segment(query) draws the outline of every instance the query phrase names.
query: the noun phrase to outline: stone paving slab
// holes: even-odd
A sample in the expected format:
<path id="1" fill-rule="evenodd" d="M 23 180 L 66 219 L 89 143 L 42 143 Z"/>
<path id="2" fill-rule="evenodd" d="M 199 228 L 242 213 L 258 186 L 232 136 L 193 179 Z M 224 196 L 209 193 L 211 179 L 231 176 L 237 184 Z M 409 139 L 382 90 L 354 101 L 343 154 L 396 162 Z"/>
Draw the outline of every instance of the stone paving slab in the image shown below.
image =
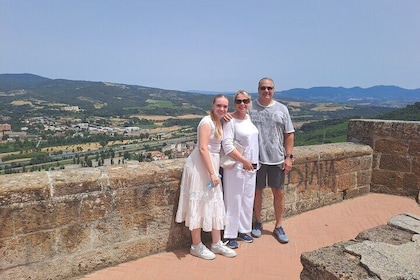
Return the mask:
<path id="1" fill-rule="evenodd" d="M 408 213 L 403 214 L 392 217 L 389 221 L 388 224 L 397 228 L 398 228 L 409 231 L 413 233 L 420 234 L 420 216 Z M 419 263 L 420 265 L 420 260 Z"/>

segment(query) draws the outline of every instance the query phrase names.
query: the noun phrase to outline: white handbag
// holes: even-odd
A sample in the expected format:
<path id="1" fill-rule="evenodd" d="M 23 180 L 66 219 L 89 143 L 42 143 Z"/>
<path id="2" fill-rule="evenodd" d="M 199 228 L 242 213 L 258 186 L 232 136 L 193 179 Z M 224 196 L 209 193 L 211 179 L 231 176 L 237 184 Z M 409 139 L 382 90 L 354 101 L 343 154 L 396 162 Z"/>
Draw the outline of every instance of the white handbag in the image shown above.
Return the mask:
<path id="1" fill-rule="evenodd" d="M 233 168 L 233 167 L 237 161 L 233 158 L 230 156 L 225 154 L 223 149 L 221 149 L 220 156 L 220 165 L 222 168 L 226 168 L 228 169 Z M 235 148 L 240 152 L 241 156 L 246 148 L 240 144 L 235 140 L 233 144 L 234 144 Z"/>

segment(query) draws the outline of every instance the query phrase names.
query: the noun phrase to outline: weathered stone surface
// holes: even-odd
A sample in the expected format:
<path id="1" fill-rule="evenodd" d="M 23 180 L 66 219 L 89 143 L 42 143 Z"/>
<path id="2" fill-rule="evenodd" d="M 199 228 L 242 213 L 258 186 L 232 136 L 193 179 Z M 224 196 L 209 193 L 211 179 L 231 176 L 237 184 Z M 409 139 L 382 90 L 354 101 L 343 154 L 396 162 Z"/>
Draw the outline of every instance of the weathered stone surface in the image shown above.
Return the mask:
<path id="1" fill-rule="evenodd" d="M 420 242 L 412 242 L 399 245 L 388 244 L 381 242 L 363 241 L 363 242 L 346 246 L 345 245 L 345 250 L 361 257 L 360 263 L 364 266 L 367 267 L 370 272 L 378 276 L 381 280 L 404 279 L 420 279 L 420 272 L 419 268 L 420 262 Z"/>
<path id="2" fill-rule="evenodd" d="M 400 172 L 381 170 L 375 170 L 372 174 L 372 180 L 371 185 L 372 189 L 376 192 L 388 193 L 393 194 L 397 194 L 398 192 L 399 191 L 395 188 L 401 188 L 403 180 L 403 174 L 399 173 Z"/>
<path id="3" fill-rule="evenodd" d="M 410 141 L 409 144 L 408 154 L 411 156 L 420 157 L 420 142 L 418 141 L 412 140 L 414 141 Z M 420 135 L 418 136 L 419 138 L 420 136 Z"/>
<path id="4" fill-rule="evenodd" d="M 53 231 L 44 231 L 24 236 L 20 236 L 10 239 L 0 240 L 0 251 L 2 258 L 0 258 L 0 277 L 1 275 L 1 270 L 16 266 L 20 266 L 31 263 L 43 261 L 52 258 L 55 254 L 55 240 Z"/>
<path id="5" fill-rule="evenodd" d="M 382 154 L 381 159 L 381 161 L 379 167 L 380 169 L 397 171 L 404 172 L 410 172 L 411 162 L 409 158 L 406 155 L 402 154 Z"/>
<path id="6" fill-rule="evenodd" d="M 405 194 L 411 196 L 415 195 L 420 189 L 420 174 L 406 173 L 408 174 L 404 174 L 402 186 L 402 190 L 403 189 Z"/>
<path id="7" fill-rule="evenodd" d="M 356 239 L 361 241 L 365 240 L 369 240 L 375 242 L 382 242 L 390 244 L 399 245 L 407 243 L 411 241 L 413 234 L 407 231 L 401 230 L 395 227 L 388 225 L 382 225 L 362 232 L 357 235 Z"/>
<path id="8" fill-rule="evenodd" d="M 328 280 L 351 279 L 379 279 L 383 280 L 387 279 L 391 280 L 400 279 L 420 279 L 420 271 L 418 268 L 420 264 L 420 234 L 413 233 L 419 231 L 420 222 L 419 217 L 409 214 L 401 214 L 390 219 L 388 224 L 364 231 L 357 236 L 355 240 L 342 242 L 310 252 L 303 253 L 301 257 L 301 261 L 304 267 L 301 274 L 301 279 L 308 280 L 328 279 Z"/>
<path id="9" fill-rule="evenodd" d="M 86 195 L 82 200 L 80 204 L 80 221 L 84 222 L 98 220 L 102 219 L 108 216 L 113 212 L 112 205 L 112 198 L 110 193 L 106 192 L 107 193 L 92 194 Z"/>
<path id="10" fill-rule="evenodd" d="M 388 225 L 408 231 L 413 233 L 420 234 L 420 217 L 417 216 L 413 214 L 407 213 L 406 213 L 391 218 L 388 222 Z M 420 261 L 419 264 L 420 266 Z"/>
<path id="11" fill-rule="evenodd" d="M 376 277 L 371 278 L 368 272 L 359 265 L 359 259 L 345 252 L 344 247 L 357 242 L 352 241 L 348 241 L 346 242 L 342 242 L 310 252 L 306 252 L 301 255 L 301 262 L 304 268 L 301 273 L 300 278 L 302 280 L 326 280 L 349 279 L 373 279 L 380 279 Z"/>
<path id="12" fill-rule="evenodd" d="M 48 174 L 45 172 L 36 173 L 35 177 L 33 173 L 24 173 L 17 176 L 14 174 L 4 175 L 0 176 L 0 206 L 9 206 L 18 203 L 24 203 L 34 201 L 45 200 L 50 198 L 50 184 Z"/>
<path id="13" fill-rule="evenodd" d="M 409 195 L 413 195 L 420 190 L 420 122 L 395 121 L 381 120 L 350 120 L 347 138 L 350 142 L 369 144 L 373 149 L 372 176 L 371 191 L 392 194 Z"/>
<path id="14" fill-rule="evenodd" d="M 366 185 L 370 185 L 371 179 L 372 178 L 371 176 L 372 174 L 371 169 L 364 169 L 358 172 L 357 173 L 357 185 L 360 186 Z"/>
<path id="15" fill-rule="evenodd" d="M 98 181 L 101 175 L 101 170 L 94 168 L 87 168 L 81 173 L 79 169 L 61 170 L 54 172 L 48 172 L 49 176 L 52 186 L 52 196 L 58 197 L 61 196 L 79 194 L 84 193 L 88 193 L 101 190 L 101 186 Z"/>
<path id="16" fill-rule="evenodd" d="M 406 154 L 408 149 L 409 144 L 405 139 L 403 140 L 391 139 L 385 138 L 381 138 L 374 142 L 376 152 L 390 154 Z"/>

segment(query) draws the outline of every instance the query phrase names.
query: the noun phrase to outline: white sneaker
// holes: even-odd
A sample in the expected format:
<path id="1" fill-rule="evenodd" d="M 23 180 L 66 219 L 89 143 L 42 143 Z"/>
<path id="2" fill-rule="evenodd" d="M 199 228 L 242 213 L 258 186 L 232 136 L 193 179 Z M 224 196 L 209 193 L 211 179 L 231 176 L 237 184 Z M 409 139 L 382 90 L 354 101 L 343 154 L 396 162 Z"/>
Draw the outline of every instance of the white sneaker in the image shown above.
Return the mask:
<path id="1" fill-rule="evenodd" d="M 219 243 L 213 244 L 211 246 L 211 250 L 213 253 L 220 254 L 227 257 L 235 257 L 237 254 L 234 250 L 226 246 L 226 244 L 221 241 L 217 242 Z"/>
<path id="2" fill-rule="evenodd" d="M 211 260 L 215 258 L 217 256 L 207 248 L 204 244 L 200 242 L 198 245 L 191 245 L 190 250 L 190 254 L 197 257 L 208 260 Z"/>

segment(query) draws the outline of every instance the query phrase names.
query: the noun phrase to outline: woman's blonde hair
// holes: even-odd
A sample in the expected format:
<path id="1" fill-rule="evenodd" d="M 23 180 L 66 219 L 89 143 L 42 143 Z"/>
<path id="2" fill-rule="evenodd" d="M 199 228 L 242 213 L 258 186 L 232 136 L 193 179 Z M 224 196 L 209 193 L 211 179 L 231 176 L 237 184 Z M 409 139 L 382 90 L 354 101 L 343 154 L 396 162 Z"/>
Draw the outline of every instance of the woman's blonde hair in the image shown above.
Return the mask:
<path id="1" fill-rule="evenodd" d="M 212 120 L 216 127 L 214 135 L 217 139 L 220 139 L 222 136 L 222 125 L 219 118 L 218 120 L 213 110 L 213 106 L 212 105 L 212 110 L 210 111 L 210 115 Z M 220 98 L 224 98 L 228 100 L 228 98 L 223 94 L 217 94 L 214 98 L 212 104 L 213 105 L 214 105 L 217 99 Z"/>
<path id="2" fill-rule="evenodd" d="M 245 95 L 251 102 L 251 96 L 247 91 L 243 90 L 238 90 L 235 94 L 233 100 L 235 102 L 237 98 L 238 95 L 241 94 Z"/>

